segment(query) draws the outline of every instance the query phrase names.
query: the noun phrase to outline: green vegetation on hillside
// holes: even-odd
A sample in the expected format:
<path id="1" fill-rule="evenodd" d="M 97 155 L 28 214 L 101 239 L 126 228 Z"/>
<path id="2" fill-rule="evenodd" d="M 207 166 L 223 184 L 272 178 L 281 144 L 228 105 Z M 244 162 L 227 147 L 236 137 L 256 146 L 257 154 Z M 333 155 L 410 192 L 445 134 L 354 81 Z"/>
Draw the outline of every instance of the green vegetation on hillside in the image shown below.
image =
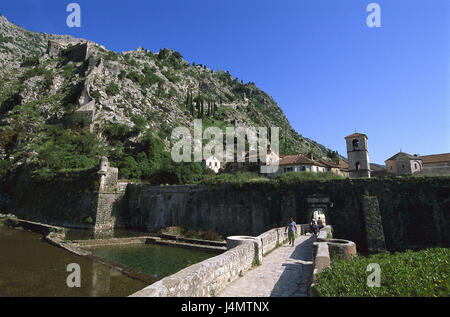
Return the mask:
<path id="1" fill-rule="evenodd" d="M 259 127 L 280 127 L 281 153 L 287 154 L 312 152 L 324 156 L 327 149 L 313 141 L 302 137 L 293 130 L 283 113 L 271 96 L 261 90 L 252 82 L 245 83 L 228 72 L 211 70 L 204 65 L 190 65 L 179 52 L 164 48 L 157 53 L 141 50 L 120 54 L 95 45 L 88 46 L 88 56 L 83 48 L 83 40 L 27 31 L 5 23 L 0 31 L 0 51 L 7 49 L 8 64 L 0 69 L 0 178 L 21 166 L 32 171 L 35 176 L 48 180 L 61 171 L 96 169 L 100 156 L 108 156 L 112 165 L 119 168 L 119 177 L 158 184 L 210 183 L 231 181 L 237 183 L 245 182 L 246 176 L 214 176 L 210 170 L 202 168 L 199 163 L 173 163 L 169 156 L 171 131 L 176 127 L 183 126 L 192 128 L 193 119 L 202 118 L 204 129 L 213 126 L 223 129 L 239 125 Z M 97 102 L 92 122 L 82 119 L 75 113 L 86 99 L 85 90 Z M 53 44 L 52 53 L 45 54 L 50 39 Z M 68 46 L 57 44 L 61 42 L 71 42 Z M 265 177 L 258 177 L 261 181 L 266 181 Z M 249 177 L 250 182 L 256 177 Z"/>
<path id="2" fill-rule="evenodd" d="M 318 282 L 314 289 L 319 296 L 336 297 L 448 297 L 450 293 L 450 248 L 432 248 L 416 252 L 408 251 L 394 254 L 384 253 L 368 256 L 357 256 L 354 260 L 347 261 L 340 259 L 332 260 L 332 267 L 318 274 Z M 367 266 L 371 263 L 379 263 L 381 270 L 381 287 L 368 287 L 366 282 L 368 275 L 372 272 L 366 272 Z"/>

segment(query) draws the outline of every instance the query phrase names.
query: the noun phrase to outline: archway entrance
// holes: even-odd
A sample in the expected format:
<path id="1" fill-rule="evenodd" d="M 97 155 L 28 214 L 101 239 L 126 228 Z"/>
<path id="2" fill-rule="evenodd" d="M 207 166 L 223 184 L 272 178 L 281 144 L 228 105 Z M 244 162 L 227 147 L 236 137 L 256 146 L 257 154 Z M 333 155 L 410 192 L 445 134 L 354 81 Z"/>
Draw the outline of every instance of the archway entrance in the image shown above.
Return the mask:
<path id="1" fill-rule="evenodd" d="M 314 219 L 316 222 L 320 219 L 325 227 L 326 223 L 327 225 L 327 218 L 328 210 L 331 204 L 330 201 L 329 197 L 328 197 L 321 195 L 313 195 L 309 197 L 308 197 L 307 201 L 308 205 L 308 215 L 309 219 L 308 220 L 309 222 Z"/>

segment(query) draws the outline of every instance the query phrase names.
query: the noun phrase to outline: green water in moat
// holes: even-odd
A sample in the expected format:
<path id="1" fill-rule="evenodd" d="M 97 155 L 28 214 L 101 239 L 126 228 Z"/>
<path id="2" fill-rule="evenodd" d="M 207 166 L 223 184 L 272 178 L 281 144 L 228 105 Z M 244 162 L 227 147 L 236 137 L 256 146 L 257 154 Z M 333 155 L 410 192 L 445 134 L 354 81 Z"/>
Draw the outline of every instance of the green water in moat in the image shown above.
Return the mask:
<path id="1" fill-rule="evenodd" d="M 213 256 L 215 254 L 180 248 L 146 244 L 140 245 L 108 246 L 91 248 L 90 251 L 95 255 L 113 262 L 119 263 L 128 266 L 144 273 L 160 279 L 166 276 L 173 274 L 182 269 L 193 264 L 198 263 Z"/>
<path id="2" fill-rule="evenodd" d="M 116 270 L 83 257 L 78 256 L 60 248 L 55 247 L 43 241 L 41 235 L 34 233 L 0 226 L 0 296 L 39 297 L 76 297 L 105 296 L 127 296 L 147 286 L 145 282 L 133 279 Z M 65 282 L 70 272 L 67 272 L 67 264 L 78 263 L 81 269 L 81 288 L 69 288 Z"/>
<path id="3" fill-rule="evenodd" d="M 147 286 L 148 283 L 129 277 L 121 272 L 87 258 L 78 256 L 42 241 L 42 235 L 22 230 L 12 229 L 0 225 L 0 297 L 18 296 L 23 297 L 68 297 L 127 296 Z M 100 247 L 91 249 L 95 255 L 117 263 L 124 264 L 142 272 L 153 276 L 155 281 L 176 272 L 185 267 L 213 256 L 212 254 L 170 247 L 150 245 Z M 81 288 L 69 288 L 65 282 L 70 272 L 67 272 L 67 264 L 76 263 L 81 266 Z"/>

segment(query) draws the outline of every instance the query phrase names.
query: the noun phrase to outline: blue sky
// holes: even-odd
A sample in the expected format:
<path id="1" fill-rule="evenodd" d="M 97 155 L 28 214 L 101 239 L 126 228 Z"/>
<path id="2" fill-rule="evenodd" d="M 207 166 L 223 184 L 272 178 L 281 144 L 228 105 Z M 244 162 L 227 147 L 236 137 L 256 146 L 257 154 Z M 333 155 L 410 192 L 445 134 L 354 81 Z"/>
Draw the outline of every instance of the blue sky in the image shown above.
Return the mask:
<path id="1" fill-rule="evenodd" d="M 374 1 L 352 0 L 144 0 L 111 1 L 99 0 L 57 1 L 43 0 L 1 1 L 0 12 L 13 22 L 32 31 L 60 34 L 68 34 L 94 41 L 118 52 L 135 49 L 139 46 L 155 51 L 165 47 L 179 51 L 189 62 L 201 63 L 215 70 L 226 70 L 245 82 L 251 81 L 272 96 L 282 109 L 293 126 L 299 133 L 346 155 L 344 136 L 357 131 L 368 135 L 371 162 L 380 163 L 400 150 L 423 155 L 450 152 L 450 0 L 380 0 Z M 82 28 L 69 28 L 66 24 L 66 6 L 71 2 L 78 2 L 82 11 Z M 366 6 L 375 1 L 381 6 L 381 28 L 368 28 Z"/>

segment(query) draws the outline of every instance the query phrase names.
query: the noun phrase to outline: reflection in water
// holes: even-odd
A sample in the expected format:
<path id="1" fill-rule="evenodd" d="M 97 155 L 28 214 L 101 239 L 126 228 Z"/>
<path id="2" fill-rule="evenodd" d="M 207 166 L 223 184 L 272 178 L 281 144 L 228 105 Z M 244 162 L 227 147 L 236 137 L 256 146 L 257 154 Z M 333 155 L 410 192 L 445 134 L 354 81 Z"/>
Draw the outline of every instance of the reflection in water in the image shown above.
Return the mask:
<path id="1" fill-rule="evenodd" d="M 106 239 L 110 239 L 114 237 L 115 237 L 113 228 L 112 230 L 94 230 L 94 238 L 95 240 Z"/>
<path id="2" fill-rule="evenodd" d="M 0 297 L 8 297 L 12 296 L 27 297 L 41 296 L 46 297 L 77 297 L 100 296 L 127 296 L 146 287 L 148 283 L 131 278 L 117 270 L 87 258 L 78 256 L 42 241 L 41 235 L 21 230 L 12 229 L 0 226 Z M 157 280 L 174 273 L 188 266 L 214 256 L 214 254 L 172 247 L 153 245 L 122 245 L 100 247 L 91 249 L 94 255 L 104 258 L 110 261 L 128 266 L 146 274 L 146 280 Z M 81 288 L 69 288 L 66 283 L 67 277 L 71 274 L 67 270 L 67 265 L 73 263 L 80 265 L 81 271 Z M 127 233 L 132 235 L 136 233 Z"/>
<path id="3" fill-rule="evenodd" d="M 92 285 L 93 291 L 92 289 L 91 297 L 96 297 L 103 296 L 100 294 L 106 294 L 110 293 L 111 281 L 111 276 L 112 270 L 108 267 L 94 261 L 92 264 L 93 271 L 92 278 Z"/>
<path id="4" fill-rule="evenodd" d="M 41 235 L 21 230 L 12 229 L 0 226 L 0 297 L 32 297 L 36 296 L 49 297 L 57 296 L 62 297 L 113 296 L 127 296 L 147 286 L 147 283 L 133 279 L 115 270 L 86 258 L 78 256 L 42 241 Z M 76 263 L 80 265 L 81 271 L 81 288 L 69 288 L 66 283 L 67 276 L 71 273 L 66 271 L 69 263 Z"/>

